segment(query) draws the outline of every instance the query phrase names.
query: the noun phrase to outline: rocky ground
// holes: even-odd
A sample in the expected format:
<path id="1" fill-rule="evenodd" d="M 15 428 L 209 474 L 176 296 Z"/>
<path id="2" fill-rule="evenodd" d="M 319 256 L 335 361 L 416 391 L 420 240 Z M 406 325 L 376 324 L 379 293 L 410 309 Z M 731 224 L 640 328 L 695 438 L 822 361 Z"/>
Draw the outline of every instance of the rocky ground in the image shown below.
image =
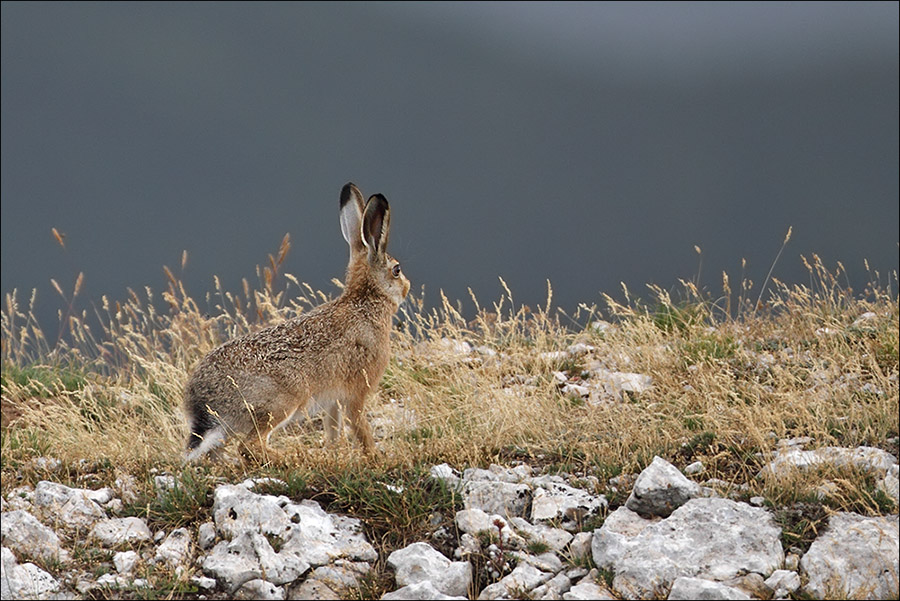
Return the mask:
<path id="1" fill-rule="evenodd" d="M 271 478 L 217 485 L 210 514 L 195 527 L 153 532 L 141 517 L 117 517 L 134 498 L 134 480 L 123 476 L 114 487 L 95 490 L 69 487 L 47 480 L 11 491 L 2 502 L 2 599 L 108 598 L 118 593 L 139 598 L 152 596 L 143 577 L 149 566 L 171 574 L 192 598 L 285 599 L 328 599 L 366 595 L 365 584 L 379 562 L 393 572 L 394 587 L 383 599 L 541 599 L 666 598 L 671 599 L 898 598 L 898 515 L 870 517 L 844 512 L 833 513 L 808 548 L 785 546 L 783 529 L 765 498 L 755 497 L 744 503 L 741 484 L 703 478 L 704 466 L 698 462 L 680 470 L 658 457 L 638 475 L 622 475 L 602 484 L 595 477 L 540 474 L 525 464 L 458 471 L 445 464 L 433 466 L 430 474 L 461 494 L 463 509 L 424 539 L 381 557 L 364 533 L 360 519 L 326 512 L 317 502 L 264 493 Z M 777 477 L 829 465 L 871 472 L 887 496 L 898 499 L 898 458 L 882 450 L 868 447 L 803 450 L 804 440 L 785 440 L 766 463 L 758 477 Z M 173 487 L 174 477 L 161 475 L 155 481 L 161 494 Z M 628 499 L 611 511 L 608 494 L 621 499 Z M 84 561 L 96 549 L 97 562 Z M 43 458 L 50 472 L 55 460 Z"/>

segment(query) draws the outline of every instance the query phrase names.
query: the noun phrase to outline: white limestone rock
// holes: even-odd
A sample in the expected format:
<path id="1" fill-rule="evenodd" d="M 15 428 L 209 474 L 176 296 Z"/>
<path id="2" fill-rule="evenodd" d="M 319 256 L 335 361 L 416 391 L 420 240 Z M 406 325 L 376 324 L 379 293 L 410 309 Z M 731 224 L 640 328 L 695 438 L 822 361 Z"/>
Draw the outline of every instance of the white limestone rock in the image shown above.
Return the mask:
<path id="1" fill-rule="evenodd" d="M 42 457 L 33 458 L 30 462 L 31 466 L 35 471 L 54 472 L 58 471 L 62 464 L 58 458 L 40 456 Z"/>
<path id="2" fill-rule="evenodd" d="M 57 483 L 49 481 L 40 481 L 35 489 L 34 503 L 39 506 L 61 506 L 74 496 L 81 496 L 96 503 L 101 505 L 110 501 L 115 495 L 114 491 L 109 488 L 104 488 L 96 490 L 88 489 L 73 488 Z"/>
<path id="3" fill-rule="evenodd" d="M 553 578 L 533 589 L 530 593 L 531 598 L 537 600 L 557 600 L 562 599 L 564 594 L 572 588 L 572 580 L 565 573 L 558 573 Z"/>
<path id="4" fill-rule="evenodd" d="M 346 598 L 348 591 L 358 586 L 361 578 L 371 570 L 371 565 L 366 562 L 353 562 L 348 560 L 340 559 L 335 562 L 326 566 L 321 566 L 312 571 L 300 584 L 292 586 L 288 592 L 287 599 L 339 599 Z"/>
<path id="5" fill-rule="evenodd" d="M 128 575 L 115 574 L 111 573 L 107 573 L 100 576 L 95 582 L 88 586 L 86 593 L 100 589 L 106 588 L 117 589 L 122 589 L 130 586 L 134 584 L 134 580 Z"/>
<path id="6" fill-rule="evenodd" d="M 741 590 L 722 583 L 701 578 L 679 577 L 674 582 L 667 598 L 670 600 L 689 601 L 718 600 L 745 600 L 749 601 L 751 597 Z"/>
<path id="7" fill-rule="evenodd" d="M 591 549 L 594 564 L 601 569 L 612 569 L 630 548 L 639 543 L 637 537 L 644 529 L 661 520 L 657 517 L 648 519 L 643 517 L 624 506 L 622 506 L 608 516 L 600 529 L 595 530 L 592 538 Z"/>
<path id="8" fill-rule="evenodd" d="M 71 488 L 57 483 L 42 480 L 35 488 L 33 500 L 34 507 L 40 516 L 52 517 L 65 527 L 72 529 L 88 528 L 107 517 L 105 512 L 97 500 L 106 498 L 108 493 L 101 491 Z"/>
<path id="9" fill-rule="evenodd" d="M 257 494 L 247 489 L 252 482 L 241 485 L 222 485 L 216 488 L 213 512 L 218 530 L 227 536 L 235 537 L 246 531 L 279 537 L 283 542 L 281 553 L 291 553 L 310 566 L 321 566 L 340 558 L 371 562 L 378 558 L 374 549 L 365 539 L 359 520 L 349 517 L 327 514 L 316 501 L 304 500 L 297 504 L 292 503 L 288 497 Z"/>
<path id="10" fill-rule="evenodd" d="M 476 508 L 490 514 L 497 514 L 505 516 L 523 516 L 532 496 L 531 488 L 527 484 L 496 481 L 467 481 L 463 483 L 464 499 L 464 506 L 469 509 Z"/>
<path id="11" fill-rule="evenodd" d="M 198 527 L 198 546 L 203 550 L 207 550 L 211 548 L 215 542 L 217 534 L 215 524 L 211 522 L 205 522 Z"/>
<path id="12" fill-rule="evenodd" d="M 488 531 L 496 533 L 498 529 L 494 524 L 494 519 L 499 519 L 502 524 L 506 526 L 507 522 L 499 516 L 492 516 L 480 509 L 466 509 L 456 512 L 455 521 L 460 531 L 476 536 L 479 532 Z"/>
<path id="13" fill-rule="evenodd" d="M 283 533 L 282 538 L 285 542 L 281 551 L 294 553 L 314 567 L 327 564 L 339 558 L 349 559 L 355 561 L 374 562 L 377 558 L 377 552 L 365 539 L 360 521 L 356 518 L 327 514 L 316 501 L 304 500 L 297 504 L 288 504 L 285 508 L 290 524 Z"/>
<path id="14" fill-rule="evenodd" d="M 285 599 L 285 593 L 283 588 L 263 579 L 255 579 L 247 582 L 240 586 L 238 590 L 234 592 L 234 599 L 239 600 L 263 600 L 267 601 L 271 600 L 278 601 Z"/>
<path id="15" fill-rule="evenodd" d="M 497 514 L 503 516 L 524 516 L 526 508 L 531 501 L 532 495 L 531 487 L 523 481 L 531 475 L 530 468 L 523 466 L 511 469 L 491 464 L 490 469 L 469 468 L 464 471 L 460 480 L 460 484 L 464 499 L 464 506 L 468 509 L 478 508 L 489 514 Z"/>
<path id="16" fill-rule="evenodd" d="M 584 559 L 591 557 L 593 536 L 593 532 L 580 532 L 575 534 L 569 545 L 567 556 L 570 561 L 579 563 Z"/>
<path id="17" fill-rule="evenodd" d="M 518 565 L 512 572 L 497 582 L 484 588 L 478 596 L 478 600 L 486 600 L 510 598 L 522 598 L 521 596 L 552 578 L 550 574 L 545 573 L 526 563 Z"/>
<path id="18" fill-rule="evenodd" d="M 465 596 L 468 589 L 472 583 L 472 566 L 468 561 L 462 562 L 452 562 L 428 544 L 423 542 L 417 542 L 391 553 L 387 560 L 389 565 L 395 570 L 397 585 L 404 586 L 430 580 L 437 590 L 447 595 L 454 596 Z"/>
<path id="19" fill-rule="evenodd" d="M 472 345 L 467 341 L 448 338 L 445 337 L 438 341 L 437 346 L 442 350 L 448 354 L 463 357 L 470 355 L 472 352 Z"/>
<path id="20" fill-rule="evenodd" d="M 157 496 L 161 497 L 166 494 L 171 490 L 175 489 L 177 485 L 176 478 L 172 475 L 165 474 L 154 476 L 154 487 L 157 492 Z"/>
<path id="21" fill-rule="evenodd" d="M 767 599 L 771 597 L 772 591 L 765 583 L 766 577 L 756 572 L 747 572 L 722 581 L 723 584 L 740 590 L 754 599 Z"/>
<path id="22" fill-rule="evenodd" d="M 4 513 L 19 510 L 24 510 L 30 512 L 34 511 L 33 502 L 34 492 L 31 486 L 21 486 L 13 489 L 7 494 L 6 499 L 0 498 L 0 510 Z"/>
<path id="23" fill-rule="evenodd" d="M 158 563 L 166 563 L 169 567 L 174 568 L 188 565 L 191 557 L 192 543 L 190 533 L 186 528 L 179 528 L 174 530 L 169 534 L 161 545 L 157 548 L 154 561 Z"/>
<path id="24" fill-rule="evenodd" d="M 607 507 L 608 503 L 603 495 L 598 496 L 592 495 L 583 489 L 575 488 L 569 485 L 559 476 L 547 475 L 529 479 L 528 483 L 534 487 L 532 501 L 531 521 L 561 520 L 580 523 L 585 519 L 596 514 Z"/>
<path id="25" fill-rule="evenodd" d="M 270 495 L 262 495 L 254 493 L 243 486 L 235 485 L 221 485 L 216 487 L 214 494 L 213 515 L 218 531 L 228 538 L 232 538 L 245 531 L 252 531 L 279 536 L 292 524 L 283 507 L 291 501 L 286 497 L 277 497 Z"/>
<path id="26" fill-rule="evenodd" d="M 54 507 L 58 509 L 70 499 L 75 493 L 86 496 L 86 491 L 74 489 L 64 485 L 49 481 L 40 481 L 37 485 L 35 489 L 32 501 L 37 507 Z"/>
<path id="27" fill-rule="evenodd" d="M 478 554 L 481 550 L 481 545 L 478 539 L 474 536 L 464 532 L 460 537 L 459 541 L 459 545 L 454 552 L 454 557 L 457 559 L 464 559 L 469 555 Z"/>
<path id="28" fill-rule="evenodd" d="M 592 570 L 589 574 L 562 595 L 562 599 L 574 601 L 587 600 L 614 600 L 615 598 L 609 590 L 604 586 L 598 583 L 597 579 L 598 575 L 596 570 Z"/>
<path id="29" fill-rule="evenodd" d="M 802 591 L 816 598 L 853 598 L 876 599 L 896 598 L 898 594 L 898 573 L 900 575 L 898 521 L 897 515 L 886 517 L 866 517 L 851 513 L 841 513 L 831 516 L 827 529 L 820 534 L 800 561 L 801 572 L 809 581 Z"/>
<path id="30" fill-rule="evenodd" d="M 700 461 L 696 461 L 684 467 L 684 473 L 688 475 L 696 475 L 702 473 L 705 469 L 704 464 Z"/>
<path id="31" fill-rule="evenodd" d="M 642 471 L 635 482 L 632 492 L 625 504 L 628 509 L 643 515 L 654 515 L 662 517 L 667 517 L 676 509 L 692 498 L 700 496 L 700 488 L 698 484 L 687 479 L 678 469 L 668 462 L 657 456 L 648 467 Z"/>
<path id="32" fill-rule="evenodd" d="M 521 549 L 525 547 L 528 541 L 511 526 L 512 520 L 519 520 L 529 529 L 534 528 L 522 518 L 514 518 L 508 520 L 496 514 L 490 515 L 479 509 L 468 509 L 457 512 L 455 520 L 458 528 L 463 534 L 460 539 L 459 557 L 472 553 L 476 553 L 481 549 L 479 535 L 484 532 L 493 540 L 500 540 L 507 549 Z"/>
<path id="33" fill-rule="evenodd" d="M 520 563 L 527 563 L 539 569 L 539 570 L 553 574 L 559 573 L 563 568 L 562 562 L 555 552 L 548 552 L 537 555 L 533 555 L 518 551 L 513 551 L 509 553 Z"/>
<path id="34" fill-rule="evenodd" d="M 2 544 L 24 557 L 65 562 L 70 561 L 70 555 L 68 551 L 62 548 L 59 536 L 52 530 L 45 526 L 30 513 L 23 510 L 4 512 L 0 518 L 0 535 L 2 535 Z"/>
<path id="35" fill-rule="evenodd" d="M 442 480 L 450 486 L 454 488 L 459 484 L 460 478 L 459 472 L 452 468 L 447 463 L 444 463 L 430 467 L 430 476 L 435 479 Z"/>
<path id="36" fill-rule="evenodd" d="M 106 519 L 97 523 L 91 530 L 89 537 L 98 541 L 105 547 L 114 547 L 125 544 L 131 544 L 149 541 L 153 537 L 144 519 L 134 517 Z"/>
<path id="37" fill-rule="evenodd" d="M 53 576 L 32 563 L 18 564 L 14 554 L 11 550 L 4 546 L 0 560 L 0 597 L 4 600 L 46 599 L 53 598 L 59 593 L 61 585 Z"/>
<path id="38" fill-rule="evenodd" d="M 818 467 L 824 465 L 832 465 L 836 467 L 851 467 L 883 476 L 897 463 L 893 456 L 884 450 L 872 447 L 861 446 L 854 449 L 838 447 L 825 447 L 814 450 L 805 451 L 795 447 L 789 447 L 783 448 L 776 452 L 772 461 L 762 468 L 759 475 L 764 476 L 769 475 L 779 477 L 787 475 L 794 470 L 804 470 Z"/>
<path id="39" fill-rule="evenodd" d="M 281 479 L 270 477 L 262 477 L 258 478 L 248 478 L 236 485 L 252 492 L 257 486 L 268 485 L 287 487 L 287 483 Z"/>
<path id="40" fill-rule="evenodd" d="M 537 542 L 545 545 L 555 552 L 562 552 L 573 539 L 573 535 L 565 530 L 559 528 L 555 528 L 542 524 L 538 524 L 532 525 L 522 518 L 515 517 L 510 519 L 509 523 L 518 534 L 522 536 L 526 542 Z"/>
<path id="41" fill-rule="evenodd" d="M 875 327 L 878 317 L 877 313 L 871 312 L 864 312 L 851 324 L 850 328 L 861 329 L 871 329 Z"/>
<path id="42" fill-rule="evenodd" d="M 190 582 L 197 585 L 200 588 L 204 590 L 211 590 L 215 588 L 217 583 L 215 579 L 200 575 L 191 577 Z"/>
<path id="43" fill-rule="evenodd" d="M 784 570 L 776 570 L 769 578 L 765 580 L 765 585 L 773 591 L 773 598 L 782 598 L 797 591 L 801 585 L 801 580 L 799 574 L 795 571 L 783 569 Z"/>
<path id="44" fill-rule="evenodd" d="M 235 591 L 245 583 L 255 579 L 263 578 L 276 585 L 292 582 L 309 570 L 310 565 L 294 553 L 283 552 L 276 553 L 265 536 L 255 531 L 247 530 L 232 540 L 219 542 L 202 562 L 203 571 L 213 576 L 225 585 L 229 591 Z"/>
<path id="45" fill-rule="evenodd" d="M 756 572 L 766 577 L 783 565 L 784 555 L 780 540 L 781 531 L 770 514 L 764 510 L 725 499 L 703 498 L 690 500 L 667 518 L 643 528 L 637 536 L 626 544 L 625 552 L 612 563 L 616 575 L 613 581 L 615 592 L 627 598 L 643 598 L 656 595 L 669 589 L 678 577 L 695 577 L 721 581 L 746 573 Z"/>
<path id="46" fill-rule="evenodd" d="M 887 472 L 883 478 L 878 483 L 878 487 L 881 489 L 897 503 L 900 502 L 900 467 L 898 464 L 894 464 Z"/>
<path id="47" fill-rule="evenodd" d="M 117 552 L 113 558 L 113 563 L 117 571 L 121 575 L 126 575 L 131 574 L 139 558 L 138 553 L 130 549 L 129 551 Z"/>
<path id="48" fill-rule="evenodd" d="M 601 363 L 597 362 L 589 367 L 592 385 L 602 388 L 601 399 L 623 400 L 629 394 L 638 396 L 650 390 L 653 385 L 652 377 L 642 374 L 626 372 L 611 371 L 603 367 Z"/>
<path id="49" fill-rule="evenodd" d="M 565 395 L 570 397 L 574 396 L 584 398 L 590 398 L 592 390 L 590 387 L 569 382 L 562 386 L 561 392 Z"/>
<path id="50" fill-rule="evenodd" d="M 468 598 L 464 596 L 450 596 L 443 593 L 434 587 L 431 581 L 426 580 L 400 588 L 392 592 L 387 593 L 382 596 L 382 600 L 389 601 L 417 601 L 434 600 L 438 601 L 457 600 L 463 601 Z"/>

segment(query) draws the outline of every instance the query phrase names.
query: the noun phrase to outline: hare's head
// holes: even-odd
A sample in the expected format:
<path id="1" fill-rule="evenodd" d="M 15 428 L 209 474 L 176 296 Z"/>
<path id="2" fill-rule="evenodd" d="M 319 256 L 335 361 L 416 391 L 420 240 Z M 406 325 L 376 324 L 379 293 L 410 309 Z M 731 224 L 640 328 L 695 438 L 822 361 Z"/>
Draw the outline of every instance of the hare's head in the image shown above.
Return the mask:
<path id="1" fill-rule="evenodd" d="M 381 194 L 373 195 L 365 202 L 359 189 L 352 183 L 348 183 L 342 188 L 340 200 L 340 221 L 342 233 L 350 248 L 350 260 L 348 264 L 346 290 L 361 294 L 383 296 L 390 300 L 396 309 L 409 292 L 410 282 L 401 271 L 400 263 L 386 252 L 390 227 L 390 211 L 387 199 Z"/>

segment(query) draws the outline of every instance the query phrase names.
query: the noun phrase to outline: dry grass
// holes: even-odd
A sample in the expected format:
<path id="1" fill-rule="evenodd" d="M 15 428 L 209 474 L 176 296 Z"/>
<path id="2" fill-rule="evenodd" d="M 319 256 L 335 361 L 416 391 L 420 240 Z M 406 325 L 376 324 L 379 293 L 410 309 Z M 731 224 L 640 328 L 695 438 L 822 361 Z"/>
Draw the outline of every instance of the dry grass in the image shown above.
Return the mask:
<path id="1" fill-rule="evenodd" d="M 808 285 L 789 286 L 773 279 L 764 296 L 745 281 L 734 295 L 726 277 L 718 300 L 685 281 L 676 295 L 652 286 L 642 302 L 625 290 L 623 302 L 605 296 L 603 307 L 582 305 L 572 316 L 552 308 L 549 287 L 546 306 L 534 310 L 515 304 L 511 291 L 487 308 L 472 297 L 478 315 L 473 322 L 462 318 L 460 304 L 444 299 L 438 309 L 425 311 L 421 298 L 411 299 L 401 311 L 394 339 L 395 353 L 369 413 L 380 436 L 378 457 L 368 461 L 349 441 L 326 449 L 317 423 L 291 427 L 271 438 L 281 457 L 257 473 L 282 473 L 291 469 L 342 472 L 363 468 L 381 473 L 445 461 L 458 467 L 516 460 L 608 478 L 619 473 L 637 471 L 659 454 L 680 466 L 702 458 L 707 476 L 751 484 L 752 490 L 785 505 L 801 500 L 820 483 L 814 474 L 784 484 L 754 479 L 762 461 L 757 453 L 772 450 L 778 438 L 812 436 L 812 447 L 872 445 L 898 453 L 898 305 L 896 271 L 885 285 L 876 272 L 868 289 L 857 295 L 838 284 L 844 268 L 831 272 L 814 256 Z M 41 477 L 29 467 L 34 456 L 54 456 L 75 472 L 81 460 L 115 466 L 113 472 L 149 473 L 151 469 L 179 472 L 186 432 L 181 406 L 183 388 L 194 365 L 211 349 L 228 339 L 299 314 L 328 297 L 280 270 L 290 244 L 287 239 L 259 275 L 260 284 L 233 294 L 218 287 L 201 302 L 190 297 L 170 268 L 160 311 L 149 288 L 117 303 L 103 298 L 95 318 L 71 309 L 76 293 L 69 297 L 60 342 L 52 344 L 38 327 L 30 306 L 21 307 L 15 293 L 8 294 L 2 318 L 2 483 L 4 496 L 12 486 Z M 616 401 L 593 404 L 561 393 L 553 371 L 591 382 L 590 366 L 647 375 L 653 378 L 652 390 Z M 840 473 L 833 506 L 876 513 L 883 510 L 865 474 Z M 241 470 L 228 463 L 211 468 L 215 474 L 233 478 Z M 562 353 L 578 342 L 594 348 L 582 353 Z"/>

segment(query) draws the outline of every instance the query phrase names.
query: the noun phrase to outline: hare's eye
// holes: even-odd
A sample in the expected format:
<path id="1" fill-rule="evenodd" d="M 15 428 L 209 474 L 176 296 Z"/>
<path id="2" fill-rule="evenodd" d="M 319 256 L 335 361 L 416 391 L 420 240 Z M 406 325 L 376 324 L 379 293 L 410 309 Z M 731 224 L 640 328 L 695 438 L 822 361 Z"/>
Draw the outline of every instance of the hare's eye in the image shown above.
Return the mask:
<path id="1" fill-rule="evenodd" d="M 391 272 L 394 278 L 398 278 L 399 277 L 401 272 L 401 268 L 399 262 L 392 267 Z"/>

